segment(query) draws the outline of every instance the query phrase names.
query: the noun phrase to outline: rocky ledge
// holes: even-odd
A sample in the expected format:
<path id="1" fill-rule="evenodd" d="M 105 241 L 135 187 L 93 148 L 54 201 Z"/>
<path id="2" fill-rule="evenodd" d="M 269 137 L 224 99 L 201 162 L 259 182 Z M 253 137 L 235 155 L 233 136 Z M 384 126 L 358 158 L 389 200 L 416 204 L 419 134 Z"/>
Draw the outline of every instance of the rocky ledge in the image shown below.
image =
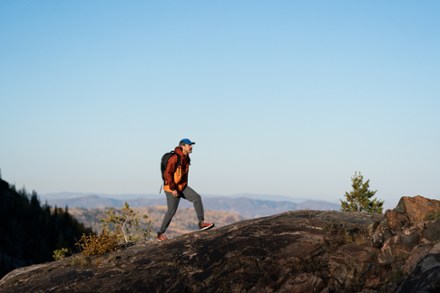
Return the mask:
<path id="1" fill-rule="evenodd" d="M 89 258 L 74 256 L 58 261 L 14 270 L 0 280 L 0 292 L 208 292 L 440 292 L 440 201 L 418 197 L 403 197 L 396 208 L 388 211 L 383 215 L 374 214 L 319 211 L 296 211 L 237 223 L 208 231 L 190 233 L 164 242 L 153 242 L 139 243 L 102 256 Z"/>

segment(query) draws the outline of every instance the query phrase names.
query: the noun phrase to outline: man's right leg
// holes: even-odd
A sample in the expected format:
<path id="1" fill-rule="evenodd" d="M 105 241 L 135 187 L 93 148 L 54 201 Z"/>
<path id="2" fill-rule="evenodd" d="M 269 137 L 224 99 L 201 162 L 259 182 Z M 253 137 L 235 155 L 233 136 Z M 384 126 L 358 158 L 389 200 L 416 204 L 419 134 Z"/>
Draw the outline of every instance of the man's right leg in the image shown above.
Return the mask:
<path id="1" fill-rule="evenodd" d="M 180 201 L 180 197 L 175 197 L 169 192 L 165 192 L 167 200 L 167 211 L 164 216 L 159 232 L 158 230 L 158 235 L 160 235 L 164 233 L 168 227 L 171 221 L 177 210 Z"/>

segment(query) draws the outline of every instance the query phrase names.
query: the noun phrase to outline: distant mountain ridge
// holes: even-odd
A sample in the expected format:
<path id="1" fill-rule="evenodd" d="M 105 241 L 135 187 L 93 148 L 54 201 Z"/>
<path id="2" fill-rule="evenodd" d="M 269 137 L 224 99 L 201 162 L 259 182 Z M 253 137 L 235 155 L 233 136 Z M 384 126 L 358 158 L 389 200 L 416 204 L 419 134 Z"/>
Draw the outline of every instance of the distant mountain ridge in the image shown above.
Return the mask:
<path id="1" fill-rule="evenodd" d="M 245 196 L 237 195 L 237 197 L 229 196 L 204 196 L 203 201 L 205 209 L 209 210 L 232 211 L 236 212 L 246 218 L 252 218 L 266 216 L 293 210 L 340 210 L 340 205 L 333 203 L 324 201 L 312 200 L 292 199 L 292 201 L 283 200 L 279 197 L 274 196 L 274 200 L 252 198 L 252 196 L 258 197 L 258 195 L 246 194 L 242 194 Z M 110 207 L 119 208 L 126 202 L 132 207 L 159 206 L 166 206 L 165 195 L 140 195 L 140 198 L 132 198 L 135 196 L 128 196 L 125 198 L 121 195 L 109 195 L 101 196 L 94 194 L 63 193 L 59 197 L 55 194 L 43 196 L 49 205 L 60 207 L 81 208 L 101 208 Z M 193 207 L 190 202 L 184 200 L 180 202 L 180 206 L 184 208 Z M 259 198 L 265 198 L 268 196 L 260 195 Z M 76 196 L 77 197 L 69 197 L 69 195 Z"/>
<path id="2" fill-rule="evenodd" d="M 42 195 L 43 199 L 65 199 L 82 197 L 89 196 L 97 196 L 105 198 L 120 199 L 130 199 L 153 198 L 157 198 L 163 195 L 163 193 L 145 194 L 135 194 L 131 193 L 123 194 L 113 194 L 90 192 L 55 192 L 53 193 L 47 193 Z M 238 193 L 236 194 L 227 195 L 219 194 L 203 194 L 203 197 L 213 197 L 217 198 L 219 197 L 234 198 L 243 197 L 262 200 L 297 202 L 303 202 L 309 199 L 308 198 L 292 197 L 283 195 L 271 194 L 265 194 L 243 193 Z"/>

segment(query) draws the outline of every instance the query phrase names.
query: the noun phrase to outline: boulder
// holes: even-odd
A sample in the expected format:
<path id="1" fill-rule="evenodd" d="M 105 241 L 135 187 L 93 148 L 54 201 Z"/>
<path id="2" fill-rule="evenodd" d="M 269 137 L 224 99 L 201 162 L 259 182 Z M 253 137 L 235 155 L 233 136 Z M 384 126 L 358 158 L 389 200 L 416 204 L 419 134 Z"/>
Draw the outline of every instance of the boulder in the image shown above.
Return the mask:
<path id="1" fill-rule="evenodd" d="M 382 247 L 378 256 L 378 262 L 383 264 L 387 264 L 394 263 L 398 261 L 406 260 L 415 246 L 417 246 L 420 242 L 421 236 L 423 231 L 422 227 L 416 226 L 417 227 L 412 227 L 405 230 L 403 232 L 388 239 L 386 241 Z"/>
<path id="2" fill-rule="evenodd" d="M 397 210 L 387 210 L 385 213 L 385 220 L 390 231 L 393 235 L 401 231 L 406 228 L 410 227 L 410 221 L 407 215 Z"/>
<path id="3" fill-rule="evenodd" d="M 384 217 L 376 227 L 372 233 L 371 240 L 372 238 L 372 244 L 376 247 L 381 248 L 388 239 L 399 233 L 408 229 L 409 227 L 426 222 L 437 213 L 440 213 L 440 201 L 426 198 L 421 196 L 417 196 L 413 197 L 402 197 L 395 209 L 386 211 Z M 435 233 L 431 236 L 435 237 L 436 230 L 435 229 L 426 233 Z M 407 231 L 404 234 L 412 233 Z M 405 240 L 409 240 L 407 236 Z"/>
<path id="4" fill-rule="evenodd" d="M 413 225 L 414 224 L 423 223 L 429 219 L 429 216 L 439 212 L 440 210 L 440 201 L 426 198 L 419 195 L 414 197 L 408 197 L 406 196 L 401 198 L 395 210 L 400 212 L 406 215 Z"/>
<path id="5" fill-rule="evenodd" d="M 440 241 L 440 218 L 436 220 L 431 222 L 427 222 L 424 226 L 423 237 L 426 241 L 431 242 L 436 242 Z"/>
<path id="6" fill-rule="evenodd" d="M 428 254 L 418 263 L 416 267 L 406 279 L 402 283 L 398 288 L 396 292 L 401 293 L 413 292 L 422 293 L 429 293 L 440 292 L 440 253 L 435 254 Z"/>
<path id="7" fill-rule="evenodd" d="M 397 233 L 410 226 L 410 222 L 407 216 L 403 213 L 399 211 L 395 210 L 386 210 L 384 218 L 376 227 L 372 235 L 372 241 L 373 245 L 379 248 L 383 245 L 385 241 Z"/>

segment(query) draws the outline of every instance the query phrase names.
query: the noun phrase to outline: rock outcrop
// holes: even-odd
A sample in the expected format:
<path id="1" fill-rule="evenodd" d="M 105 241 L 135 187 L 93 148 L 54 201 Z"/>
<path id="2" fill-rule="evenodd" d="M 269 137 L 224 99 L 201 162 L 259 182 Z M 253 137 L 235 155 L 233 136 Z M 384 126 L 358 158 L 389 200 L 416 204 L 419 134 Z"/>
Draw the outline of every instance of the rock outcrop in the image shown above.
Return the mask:
<path id="1" fill-rule="evenodd" d="M 440 209 L 434 208 L 429 212 L 418 206 L 423 204 L 435 207 L 440 202 L 419 197 L 402 199 L 397 208 L 382 215 L 375 214 L 320 211 L 299 211 L 239 222 L 231 225 L 208 231 L 190 233 L 161 243 L 149 242 L 136 244 L 103 256 L 86 258 L 78 255 L 60 261 L 17 269 L 0 280 L 0 292 L 246 292 L 440 292 L 440 219 L 436 219 Z"/>
<path id="2" fill-rule="evenodd" d="M 440 201 L 428 199 L 421 196 L 413 197 L 402 197 L 395 209 L 386 211 L 385 216 L 375 231 L 372 237 L 373 244 L 380 249 L 378 256 L 378 263 L 393 266 L 397 272 L 403 276 L 408 276 L 396 292 L 440 292 Z"/>

